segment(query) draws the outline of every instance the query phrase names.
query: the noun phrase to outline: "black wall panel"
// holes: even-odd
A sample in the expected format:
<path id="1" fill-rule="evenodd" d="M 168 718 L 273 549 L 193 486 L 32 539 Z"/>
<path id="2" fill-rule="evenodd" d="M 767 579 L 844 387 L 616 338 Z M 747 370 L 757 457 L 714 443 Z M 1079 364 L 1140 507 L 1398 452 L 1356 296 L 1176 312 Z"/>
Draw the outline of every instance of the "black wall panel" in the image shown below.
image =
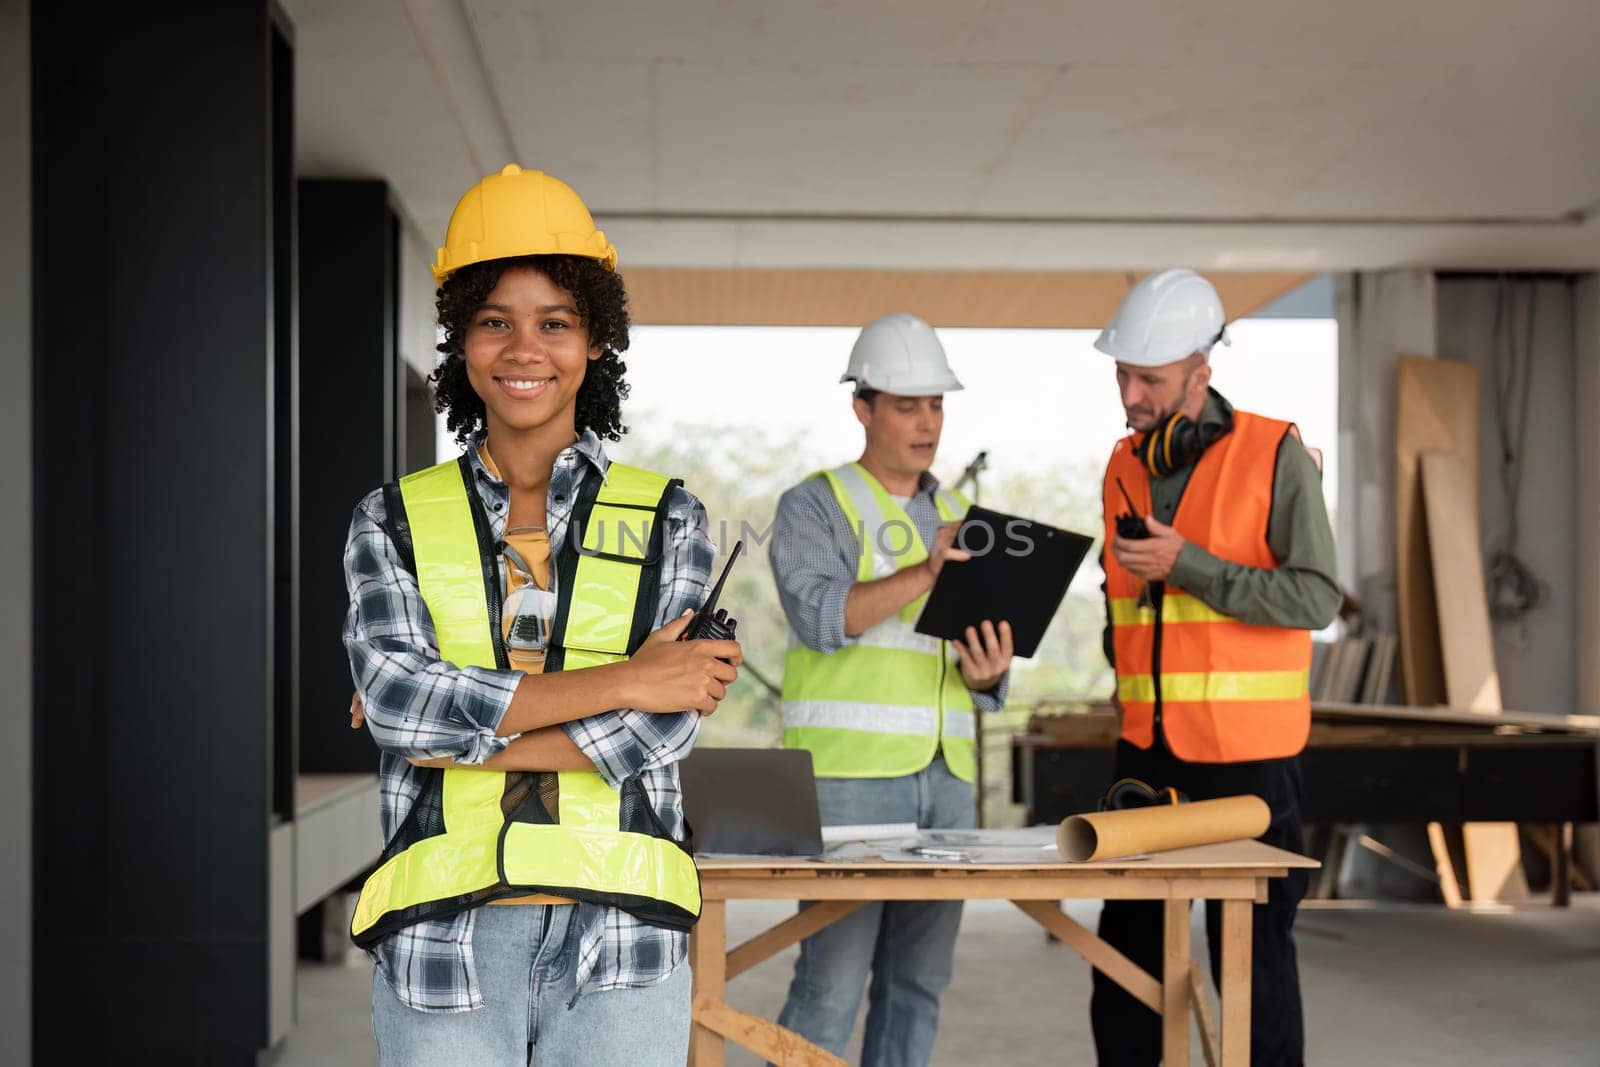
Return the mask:
<path id="1" fill-rule="evenodd" d="M 398 225 L 383 181 L 304 180 L 299 183 L 299 334 L 302 372 L 300 409 L 305 449 L 301 480 L 301 611 L 300 768 L 307 772 L 351 773 L 376 771 L 377 750 L 366 731 L 349 730 L 347 712 L 353 685 L 341 638 L 347 603 L 341 558 L 354 508 L 365 494 L 397 476 L 397 439 L 404 422 L 399 402 L 406 389 L 396 343 Z"/>
<path id="2" fill-rule="evenodd" d="M 35 465 L 35 1046 L 38 1062 L 252 1062 L 265 1037 L 268 831 L 272 808 L 277 461 L 274 444 L 274 284 L 271 17 L 263 3 L 97 6 L 34 4 L 32 15 L 34 215 Z"/>

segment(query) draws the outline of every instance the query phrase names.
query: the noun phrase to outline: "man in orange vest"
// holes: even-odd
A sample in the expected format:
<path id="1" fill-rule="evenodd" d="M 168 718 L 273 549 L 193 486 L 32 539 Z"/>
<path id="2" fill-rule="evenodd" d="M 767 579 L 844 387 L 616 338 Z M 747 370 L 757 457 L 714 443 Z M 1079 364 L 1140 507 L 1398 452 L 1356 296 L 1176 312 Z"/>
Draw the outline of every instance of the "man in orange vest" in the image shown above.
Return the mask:
<path id="1" fill-rule="evenodd" d="M 1334 547 L 1316 463 L 1289 423 L 1236 410 L 1210 387 L 1209 351 L 1225 334 L 1222 306 L 1211 284 L 1190 270 L 1168 270 L 1143 280 L 1131 290 L 1095 346 L 1117 360 L 1117 381 L 1131 434 L 1116 444 L 1104 485 L 1107 654 L 1116 672 L 1121 728 L 1115 772 L 1160 788 L 1172 786 L 1193 800 L 1248 793 L 1260 796 L 1273 812 L 1265 843 L 1301 851 L 1299 754 L 1310 730 L 1310 631 L 1331 623 L 1340 602 Z M 1298 873 L 1270 883 L 1269 901 L 1254 907 L 1251 1062 L 1259 1067 L 1302 1064 L 1303 1026 L 1292 925 L 1307 879 Z M 1150 1010 L 1096 970 L 1091 1012 L 1099 1063 L 1124 1067 L 1160 1062 L 1162 1033 Z M 1159 973 L 1164 949 L 1159 903 L 1108 900 L 1100 922 L 1100 935 L 1149 972 Z M 1207 928 L 1213 978 L 1220 974 L 1219 908 L 1208 904 Z"/>

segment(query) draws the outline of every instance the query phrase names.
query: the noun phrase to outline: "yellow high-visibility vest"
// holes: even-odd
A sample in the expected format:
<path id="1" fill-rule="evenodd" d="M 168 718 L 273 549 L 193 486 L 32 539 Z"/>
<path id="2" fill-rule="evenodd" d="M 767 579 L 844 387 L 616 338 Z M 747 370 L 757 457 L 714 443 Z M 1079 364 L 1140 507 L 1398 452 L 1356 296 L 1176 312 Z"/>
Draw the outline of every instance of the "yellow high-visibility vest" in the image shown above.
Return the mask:
<path id="1" fill-rule="evenodd" d="M 941 749 L 951 772 L 966 782 L 975 779 L 975 714 L 971 696 L 949 643 L 914 631 L 926 598 L 922 597 L 831 654 L 805 647 L 791 627 L 782 688 L 783 744 L 811 751 L 817 777 L 888 778 L 915 773 L 929 765 Z M 860 545 L 856 581 L 871 581 L 927 560 L 928 551 L 907 512 L 860 463 L 852 463 L 815 475 L 826 479 Z M 961 494 L 939 490 L 935 501 L 943 521 L 959 521 L 970 504 Z"/>
<path id="2" fill-rule="evenodd" d="M 350 931 L 356 944 L 368 948 L 396 930 L 420 921 L 445 917 L 499 898 L 542 893 L 614 906 L 657 926 L 686 931 L 700 915 L 699 876 L 690 854 L 661 826 L 638 779 L 627 780 L 620 793 L 594 772 L 505 772 L 463 768 L 430 771 L 426 790 L 438 790 L 437 804 L 424 794 L 387 846 L 360 893 Z M 613 463 L 604 477 L 586 485 L 556 561 L 558 599 L 545 670 L 574 670 L 626 659 L 649 632 L 657 604 L 667 497 L 679 483 L 649 471 Z M 496 551 L 466 456 L 402 478 L 388 499 L 403 506 L 403 515 L 390 515 L 390 531 L 409 529 L 410 551 L 420 591 L 434 623 L 442 659 L 458 666 L 505 667 Z"/>

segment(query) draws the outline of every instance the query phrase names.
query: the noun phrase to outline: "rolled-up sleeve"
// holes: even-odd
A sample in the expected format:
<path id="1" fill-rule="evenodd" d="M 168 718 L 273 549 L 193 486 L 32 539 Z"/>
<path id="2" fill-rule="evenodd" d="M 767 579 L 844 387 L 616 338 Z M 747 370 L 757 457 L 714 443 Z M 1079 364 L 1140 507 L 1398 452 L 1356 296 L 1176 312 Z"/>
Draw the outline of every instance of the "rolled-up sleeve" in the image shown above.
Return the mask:
<path id="1" fill-rule="evenodd" d="M 860 552 L 853 532 L 847 529 L 843 514 L 820 479 L 810 479 L 784 492 L 777 507 L 769 556 L 781 606 L 792 630 L 808 648 L 828 654 L 855 642 L 844 631 L 846 602 L 856 579 L 855 562 Z"/>
<path id="2" fill-rule="evenodd" d="M 461 764 L 478 764 L 503 749 L 510 739 L 495 736 L 523 673 L 478 667 L 460 668 L 441 659 L 436 633 L 414 575 L 402 560 L 385 526 L 382 491 L 364 498 L 353 516 L 343 560 L 349 603 L 343 637 L 354 685 L 364 704 L 367 727 L 380 749 L 405 759 L 450 758 Z"/>
<path id="3" fill-rule="evenodd" d="M 997 712 L 1004 707 L 1009 693 L 1009 669 L 993 689 L 985 690 L 972 690 L 971 694 L 975 711 L 982 713 L 990 713 Z"/>
<path id="4" fill-rule="evenodd" d="M 701 715 L 694 711 L 661 714 L 629 709 L 618 709 L 564 723 L 568 736 L 588 756 L 602 776 L 615 787 L 646 770 L 657 769 L 682 760 L 692 749 L 700 729 Z M 661 627 L 687 609 L 697 609 L 703 602 L 715 556 L 706 513 L 700 502 L 680 486 L 668 504 L 668 531 L 664 548 L 659 597 L 654 627 Z"/>

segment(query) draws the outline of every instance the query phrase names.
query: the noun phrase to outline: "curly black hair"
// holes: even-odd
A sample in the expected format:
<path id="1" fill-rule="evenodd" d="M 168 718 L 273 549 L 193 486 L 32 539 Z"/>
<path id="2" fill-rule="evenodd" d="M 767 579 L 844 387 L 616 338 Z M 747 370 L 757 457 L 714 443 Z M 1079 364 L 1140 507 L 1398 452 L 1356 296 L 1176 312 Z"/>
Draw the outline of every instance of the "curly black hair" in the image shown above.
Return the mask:
<path id="1" fill-rule="evenodd" d="M 469 382 L 464 353 L 466 334 L 473 318 L 508 267 L 533 267 L 573 296 L 580 318 L 589 332 L 590 344 L 602 347 L 602 357 L 589 363 L 576 399 L 576 429 L 589 429 L 603 439 L 617 441 L 628 429 L 621 421 L 621 405 L 630 392 L 624 377 L 627 368 L 619 354 L 628 348 L 630 320 L 622 277 L 596 260 L 572 255 L 550 254 L 499 259 L 468 265 L 450 274 L 436 291 L 437 320 L 445 335 L 437 348 L 443 358 L 430 379 L 436 386 L 435 406 L 462 445 L 485 425 L 485 405 Z"/>

